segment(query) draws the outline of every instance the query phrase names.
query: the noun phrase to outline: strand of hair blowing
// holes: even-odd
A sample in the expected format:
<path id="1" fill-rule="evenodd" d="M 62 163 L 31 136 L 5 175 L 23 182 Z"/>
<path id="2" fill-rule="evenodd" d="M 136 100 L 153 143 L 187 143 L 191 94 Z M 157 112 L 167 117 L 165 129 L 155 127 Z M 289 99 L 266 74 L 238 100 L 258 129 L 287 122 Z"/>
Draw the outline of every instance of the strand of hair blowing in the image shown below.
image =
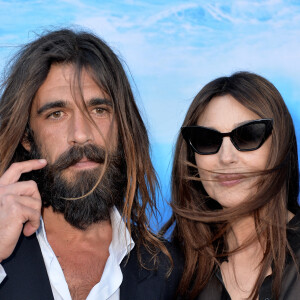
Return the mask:
<path id="1" fill-rule="evenodd" d="M 118 102 L 116 109 L 121 116 L 118 125 L 121 133 L 120 137 L 123 141 L 125 155 L 126 161 L 131 163 L 127 165 L 127 174 L 128 182 L 126 190 L 123 214 L 127 222 L 127 226 L 130 230 L 132 225 L 136 225 L 134 234 L 142 237 L 136 241 L 139 248 L 142 243 L 153 256 L 156 263 L 157 249 L 160 249 L 169 259 L 171 263 L 169 274 L 173 266 L 172 258 L 160 238 L 153 234 L 146 214 L 155 215 L 157 210 L 155 201 L 156 197 L 156 187 L 159 187 L 156 178 L 156 174 L 150 159 L 149 150 L 150 146 L 146 129 L 143 123 L 135 103 L 129 107 L 125 102 Z M 129 86 L 129 83 L 121 82 L 128 79 L 123 77 L 118 79 L 119 84 L 125 86 Z M 133 98 L 131 90 L 127 89 L 125 93 L 127 98 Z M 143 265 L 142 258 L 138 253 L 140 261 Z M 120 95 L 113 95 L 116 97 L 122 96 Z"/>

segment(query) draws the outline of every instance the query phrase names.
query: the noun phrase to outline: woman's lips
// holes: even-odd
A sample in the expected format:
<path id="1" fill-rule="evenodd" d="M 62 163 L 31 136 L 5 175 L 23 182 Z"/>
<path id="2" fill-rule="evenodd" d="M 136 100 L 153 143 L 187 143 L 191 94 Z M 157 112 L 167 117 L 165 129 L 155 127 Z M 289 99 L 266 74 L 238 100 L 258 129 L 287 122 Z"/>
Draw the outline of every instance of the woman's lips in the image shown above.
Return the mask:
<path id="1" fill-rule="evenodd" d="M 246 177 L 240 174 L 236 174 L 232 173 L 233 174 L 221 174 L 216 176 L 217 182 L 221 185 L 228 187 L 234 186 L 235 185 L 241 182 L 241 181 Z"/>

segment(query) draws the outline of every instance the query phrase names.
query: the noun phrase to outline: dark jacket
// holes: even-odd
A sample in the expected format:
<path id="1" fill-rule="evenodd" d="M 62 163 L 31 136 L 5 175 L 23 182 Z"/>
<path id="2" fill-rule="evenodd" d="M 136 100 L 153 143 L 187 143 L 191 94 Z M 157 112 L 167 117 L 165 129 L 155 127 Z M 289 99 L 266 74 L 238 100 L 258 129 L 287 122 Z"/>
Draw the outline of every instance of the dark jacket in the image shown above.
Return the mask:
<path id="1" fill-rule="evenodd" d="M 300 276 L 299 272 L 300 264 L 300 211 L 294 217 L 288 224 L 287 237 L 289 243 L 295 255 L 297 260 L 297 265 L 295 263 L 290 255 L 287 256 L 286 263 L 282 278 L 279 300 L 296 300 L 300 299 Z M 202 290 L 197 299 L 198 300 L 205 300 L 209 299 L 214 300 L 230 300 L 231 298 L 226 289 L 224 285 L 221 273 L 218 268 L 216 272 L 212 277 L 206 287 Z M 274 298 L 272 294 L 272 275 L 268 275 L 265 279 L 262 285 L 259 290 L 259 300 L 273 300 Z"/>
<path id="2" fill-rule="evenodd" d="M 53 300 L 52 291 L 40 248 L 35 234 L 30 237 L 21 236 L 15 249 L 12 255 L 2 263 L 7 275 L 3 282 L 0 285 L 0 300 Z M 175 299 L 176 290 L 181 277 L 182 265 L 182 259 L 175 247 L 168 243 L 169 250 L 173 256 L 175 267 L 169 278 L 166 278 L 166 273 L 169 267 L 167 258 L 162 254 L 159 255 L 160 262 L 157 269 L 153 269 L 150 255 L 145 249 L 141 248 L 141 253 L 143 261 L 150 270 L 145 269 L 140 266 L 137 257 L 136 246 L 130 253 L 129 259 L 125 258 L 121 264 L 121 268 L 123 273 L 123 281 L 120 288 L 120 300 L 168 300 Z"/>

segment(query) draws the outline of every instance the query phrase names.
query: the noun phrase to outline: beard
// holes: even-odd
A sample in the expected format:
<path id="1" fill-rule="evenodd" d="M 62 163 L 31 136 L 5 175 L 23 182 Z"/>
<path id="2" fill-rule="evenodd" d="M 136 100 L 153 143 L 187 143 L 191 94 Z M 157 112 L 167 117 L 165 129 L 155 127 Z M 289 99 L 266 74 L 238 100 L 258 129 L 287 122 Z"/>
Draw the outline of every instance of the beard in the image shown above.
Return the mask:
<path id="1" fill-rule="evenodd" d="M 62 154 L 53 164 L 49 164 L 44 168 L 27 174 L 25 180 L 31 179 L 37 183 L 41 196 L 43 207 L 52 207 L 54 212 L 63 214 L 66 221 L 76 228 L 84 230 L 92 224 L 110 219 L 110 209 L 114 206 L 121 210 L 127 181 L 126 166 L 124 155 L 120 145 L 114 153 L 108 153 L 108 164 L 99 184 L 97 184 L 103 168 L 103 164 L 105 160 L 105 149 L 92 144 L 82 146 L 74 146 Z M 83 157 L 100 164 L 100 166 L 89 170 L 75 171 L 67 178 L 63 175 L 66 169 L 80 161 Z M 33 159 L 42 158 L 41 152 L 34 140 L 31 144 L 31 150 L 29 154 L 29 159 Z M 68 174 L 72 171 L 68 169 Z M 81 198 L 79 199 L 69 199 L 71 198 Z M 93 189 L 92 193 L 88 193 Z"/>

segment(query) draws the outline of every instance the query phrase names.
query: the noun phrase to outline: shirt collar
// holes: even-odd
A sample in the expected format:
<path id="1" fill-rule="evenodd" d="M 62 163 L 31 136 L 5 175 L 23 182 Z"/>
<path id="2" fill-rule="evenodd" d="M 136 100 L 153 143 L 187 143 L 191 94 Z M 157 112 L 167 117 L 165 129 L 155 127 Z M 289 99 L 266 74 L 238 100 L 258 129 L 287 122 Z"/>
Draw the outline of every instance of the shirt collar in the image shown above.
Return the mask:
<path id="1" fill-rule="evenodd" d="M 118 263 L 119 265 L 123 259 L 133 248 L 135 244 L 132 238 L 131 237 L 129 232 L 119 212 L 116 207 L 111 208 L 110 217 L 112 228 L 112 241 L 109 248 L 110 254 L 114 255 Z"/>

